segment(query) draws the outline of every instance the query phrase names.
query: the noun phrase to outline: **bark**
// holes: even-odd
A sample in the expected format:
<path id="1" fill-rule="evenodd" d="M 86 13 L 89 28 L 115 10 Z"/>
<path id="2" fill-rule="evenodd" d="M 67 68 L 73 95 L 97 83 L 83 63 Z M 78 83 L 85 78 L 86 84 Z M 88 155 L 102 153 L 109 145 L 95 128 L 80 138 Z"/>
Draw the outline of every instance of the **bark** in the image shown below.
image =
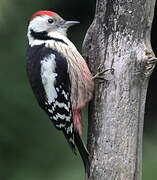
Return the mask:
<path id="1" fill-rule="evenodd" d="M 95 94 L 93 99 L 89 106 L 88 139 L 88 148 L 90 155 L 90 176 L 85 179 L 91 180 L 141 180 L 142 166 L 142 147 L 143 125 L 146 95 L 149 78 L 155 65 L 154 61 L 155 57 L 154 53 L 152 51 L 150 41 L 150 34 L 155 4 L 155 0 L 103 0 L 97 0 L 96 7 L 95 17 L 86 35 L 83 46 L 83 54 L 88 63 L 91 70 L 94 75 L 103 69 L 114 69 L 103 74 L 106 80 L 102 82 L 95 80 Z"/>

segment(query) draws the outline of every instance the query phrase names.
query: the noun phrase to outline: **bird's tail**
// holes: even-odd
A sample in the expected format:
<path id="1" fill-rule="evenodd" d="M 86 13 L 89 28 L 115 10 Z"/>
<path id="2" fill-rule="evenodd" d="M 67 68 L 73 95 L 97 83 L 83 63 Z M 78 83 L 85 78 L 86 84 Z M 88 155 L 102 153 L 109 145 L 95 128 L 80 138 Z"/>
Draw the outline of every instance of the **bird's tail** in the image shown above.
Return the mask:
<path id="1" fill-rule="evenodd" d="M 74 130 L 74 137 L 73 141 L 71 137 L 71 141 L 70 139 L 66 133 L 64 132 L 63 132 L 67 140 L 67 141 L 71 148 L 74 154 L 76 155 L 76 146 L 78 150 L 82 159 L 83 163 L 84 163 L 85 171 L 89 177 L 89 153 L 85 145 L 78 132 L 76 131 L 78 130 Z"/>
<path id="2" fill-rule="evenodd" d="M 88 176 L 89 176 L 89 170 L 90 166 L 89 161 L 89 153 L 84 143 L 79 134 L 75 131 L 74 133 L 74 137 L 75 145 L 76 145 L 82 159 L 84 164 L 85 170 Z"/>

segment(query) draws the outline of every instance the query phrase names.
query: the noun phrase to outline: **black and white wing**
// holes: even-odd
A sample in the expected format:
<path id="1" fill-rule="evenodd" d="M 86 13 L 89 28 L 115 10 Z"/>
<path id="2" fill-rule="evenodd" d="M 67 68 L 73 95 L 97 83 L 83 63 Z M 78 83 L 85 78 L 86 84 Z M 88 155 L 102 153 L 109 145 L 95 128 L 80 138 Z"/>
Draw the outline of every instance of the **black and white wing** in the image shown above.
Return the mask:
<path id="1" fill-rule="evenodd" d="M 74 127 L 72 115 L 72 109 L 70 97 L 71 90 L 70 85 L 71 87 L 68 71 L 68 65 L 65 58 L 61 54 L 56 51 L 51 49 L 52 48 L 47 48 L 43 45 L 36 45 L 28 49 L 27 56 L 27 71 L 30 83 L 34 93 L 38 101 L 40 106 L 44 109 L 55 126 L 58 130 L 62 130 L 71 147 L 75 152 L 74 139 Z"/>

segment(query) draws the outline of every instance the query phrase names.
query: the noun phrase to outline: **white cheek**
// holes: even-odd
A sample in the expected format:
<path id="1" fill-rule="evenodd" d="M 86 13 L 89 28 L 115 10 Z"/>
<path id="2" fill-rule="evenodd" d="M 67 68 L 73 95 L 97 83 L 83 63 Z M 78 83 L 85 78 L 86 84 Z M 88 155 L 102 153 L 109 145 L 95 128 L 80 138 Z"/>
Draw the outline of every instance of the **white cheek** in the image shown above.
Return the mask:
<path id="1" fill-rule="evenodd" d="M 47 21 L 48 18 L 41 16 L 42 17 L 39 16 L 37 17 L 31 21 L 29 25 L 29 29 L 31 29 L 36 32 L 40 32 L 45 31 L 50 27 L 50 25 Z"/>

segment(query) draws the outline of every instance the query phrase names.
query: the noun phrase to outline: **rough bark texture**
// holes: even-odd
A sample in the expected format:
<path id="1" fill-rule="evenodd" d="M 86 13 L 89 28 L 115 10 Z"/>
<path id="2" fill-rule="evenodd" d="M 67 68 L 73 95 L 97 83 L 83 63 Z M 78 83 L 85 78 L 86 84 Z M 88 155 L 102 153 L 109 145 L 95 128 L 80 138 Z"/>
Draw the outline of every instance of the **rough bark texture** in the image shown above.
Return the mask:
<path id="1" fill-rule="evenodd" d="M 103 0 L 97 0 L 95 17 L 93 22 L 87 32 L 83 47 L 83 52 L 84 56 L 87 60 L 92 73 L 95 74 L 103 68 L 108 69 L 113 69 L 113 71 L 108 71 L 104 74 L 106 80 L 100 83 L 98 80 L 95 80 L 95 95 L 89 107 L 88 143 L 88 147 L 90 154 L 91 163 L 90 172 L 90 177 L 87 177 L 88 180 L 141 180 L 142 164 L 142 147 L 143 125 L 146 95 L 149 77 L 154 67 L 153 59 L 155 58 L 150 45 L 150 34 L 155 4 L 155 0 Z"/>

